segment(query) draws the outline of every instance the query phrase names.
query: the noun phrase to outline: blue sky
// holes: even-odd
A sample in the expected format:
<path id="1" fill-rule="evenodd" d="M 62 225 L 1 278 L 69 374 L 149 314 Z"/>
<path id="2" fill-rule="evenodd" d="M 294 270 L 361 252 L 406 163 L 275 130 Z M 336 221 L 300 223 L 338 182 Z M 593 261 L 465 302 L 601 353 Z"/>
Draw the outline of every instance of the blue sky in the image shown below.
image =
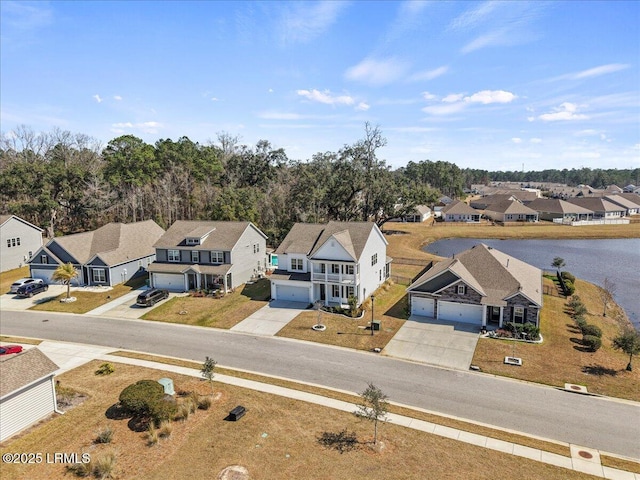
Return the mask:
<path id="1" fill-rule="evenodd" d="M 214 142 L 221 131 L 240 137 L 241 143 L 251 145 L 264 138 L 285 149 L 290 159 L 307 160 L 316 152 L 334 151 L 363 137 L 365 121 L 378 126 L 389 143 L 377 153 L 395 168 L 414 160 L 444 160 L 465 167 L 499 170 L 537 170 L 549 168 L 640 168 L 640 2 L 545 2 L 541 1 L 475 2 L 267 2 L 116 2 L 17 2 L 1 0 L 0 126 L 5 135 L 23 123 L 37 131 L 51 131 L 54 127 L 93 136 L 105 143 L 121 134 L 133 134 L 150 143 L 162 138 L 188 137 L 201 143 Z"/>

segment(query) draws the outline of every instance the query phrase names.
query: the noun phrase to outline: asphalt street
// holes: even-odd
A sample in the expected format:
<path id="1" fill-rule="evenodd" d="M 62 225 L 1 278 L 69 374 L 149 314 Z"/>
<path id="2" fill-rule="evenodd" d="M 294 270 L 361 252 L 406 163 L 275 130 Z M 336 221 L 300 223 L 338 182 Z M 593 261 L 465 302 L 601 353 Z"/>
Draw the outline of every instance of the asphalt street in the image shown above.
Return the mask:
<path id="1" fill-rule="evenodd" d="M 215 358 L 220 365 L 273 375 L 358 393 L 371 381 L 380 387 L 393 401 L 504 428 L 640 459 L 640 403 L 575 394 L 554 388 L 515 381 L 474 372 L 446 370 L 362 352 L 273 337 L 261 337 L 213 329 L 135 320 L 38 312 L 2 311 L 0 315 L 0 333 L 4 335 L 24 336 L 113 347 L 203 361 L 206 355 Z"/>

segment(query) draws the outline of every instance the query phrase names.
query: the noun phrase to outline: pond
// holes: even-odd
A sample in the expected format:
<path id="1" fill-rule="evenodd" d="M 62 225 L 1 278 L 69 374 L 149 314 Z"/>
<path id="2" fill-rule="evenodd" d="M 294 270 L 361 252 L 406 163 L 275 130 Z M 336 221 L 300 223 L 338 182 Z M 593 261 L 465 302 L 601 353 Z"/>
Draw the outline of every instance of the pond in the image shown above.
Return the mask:
<path id="1" fill-rule="evenodd" d="M 484 243 L 505 253 L 544 270 L 553 271 L 552 263 L 555 256 L 565 259 L 566 265 L 563 269 L 569 271 L 577 277 L 601 286 L 607 277 L 616 284 L 615 300 L 624 310 L 636 329 L 640 330 L 640 239 L 565 240 L 513 240 L 456 238 L 437 241 L 425 247 L 424 251 L 444 257 L 448 257 L 470 248 L 477 243 Z"/>

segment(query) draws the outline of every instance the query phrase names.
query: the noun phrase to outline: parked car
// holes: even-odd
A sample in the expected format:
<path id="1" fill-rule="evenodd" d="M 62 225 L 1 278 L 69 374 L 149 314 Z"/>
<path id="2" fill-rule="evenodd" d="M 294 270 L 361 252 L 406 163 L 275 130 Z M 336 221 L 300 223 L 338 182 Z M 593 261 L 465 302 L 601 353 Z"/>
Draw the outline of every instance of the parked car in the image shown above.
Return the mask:
<path id="1" fill-rule="evenodd" d="M 19 287 L 16 293 L 18 297 L 31 297 L 34 295 L 48 290 L 48 285 L 44 283 L 40 282 L 33 282 Z"/>
<path id="2" fill-rule="evenodd" d="M 27 285 L 33 283 L 44 283 L 43 280 L 39 279 L 29 278 L 22 278 L 13 283 L 12 284 L 10 288 L 10 293 L 17 293 L 18 289 L 22 286 Z"/>
<path id="3" fill-rule="evenodd" d="M 169 297 L 169 291 L 165 289 L 152 288 L 140 294 L 137 298 L 136 305 L 143 307 L 153 306 L 158 302 Z"/>
<path id="4" fill-rule="evenodd" d="M 22 346 L 18 345 L 6 345 L 4 346 L 0 346 L 0 355 L 5 355 L 18 353 L 22 352 L 23 348 Z"/>

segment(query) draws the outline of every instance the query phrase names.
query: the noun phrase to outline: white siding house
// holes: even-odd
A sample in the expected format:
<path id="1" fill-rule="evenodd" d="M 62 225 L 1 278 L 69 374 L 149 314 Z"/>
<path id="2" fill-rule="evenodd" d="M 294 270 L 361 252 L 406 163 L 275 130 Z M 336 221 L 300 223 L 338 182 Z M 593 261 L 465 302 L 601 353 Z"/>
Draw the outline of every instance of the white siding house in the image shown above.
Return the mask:
<path id="1" fill-rule="evenodd" d="M 271 275 L 271 298 L 277 300 L 285 300 L 309 303 L 320 301 L 327 305 L 348 305 L 348 297 L 356 297 L 358 306 L 379 287 L 389 277 L 391 259 L 386 256 L 387 242 L 377 225 L 367 222 L 330 222 L 326 224 L 295 224 L 276 251 L 279 261 L 278 269 Z"/>
<path id="2" fill-rule="evenodd" d="M 0 402 L 0 442 L 5 440 L 51 414 L 56 412 L 56 399 L 55 386 L 53 378 L 59 367 L 37 348 L 32 348 L 17 354 L 0 357 Z"/>
<path id="3" fill-rule="evenodd" d="M 36 251 L 43 245 L 42 229 L 14 215 L 2 215 L 0 218 L 0 270 L 2 272 L 24 266 L 31 258 Z"/>

